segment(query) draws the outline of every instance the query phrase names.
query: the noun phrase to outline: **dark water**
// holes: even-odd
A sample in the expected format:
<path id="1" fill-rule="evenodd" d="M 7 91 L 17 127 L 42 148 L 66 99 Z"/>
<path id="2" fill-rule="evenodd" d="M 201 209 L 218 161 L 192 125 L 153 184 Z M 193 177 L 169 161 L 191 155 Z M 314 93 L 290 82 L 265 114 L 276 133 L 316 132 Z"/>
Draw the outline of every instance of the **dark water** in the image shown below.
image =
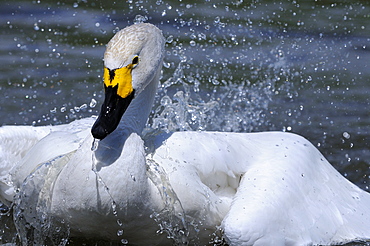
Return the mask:
<path id="1" fill-rule="evenodd" d="M 370 5 L 368 1 L 257 1 L 148 1 L 105 1 L 98 3 L 94 1 L 41 1 L 0 1 L 0 30 L 1 34 L 0 51 L 0 124 L 37 125 L 60 124 L 96 114 L 102 102 L 102 57 L 106 44 L 116 31 L 132 23 L 143 20 L 157 25 L 163 32 L 167 40 L 165 61 L 162 80 L 163 84 L 152 113 L 157 120 L 149 123 L 169 128 L 168 121 L 173 122 L 171 130 L 211 130 L 244 132 L 272 130 L 295 132 L 309 139 L 343 175 L 363 189 L 369 190 L 370 174 Z M 167 121 L 163 121 L 164 100 L 184 103 L 193 107 L 184 107 L 185 112 L 181 120 L 167 115 Z"/>

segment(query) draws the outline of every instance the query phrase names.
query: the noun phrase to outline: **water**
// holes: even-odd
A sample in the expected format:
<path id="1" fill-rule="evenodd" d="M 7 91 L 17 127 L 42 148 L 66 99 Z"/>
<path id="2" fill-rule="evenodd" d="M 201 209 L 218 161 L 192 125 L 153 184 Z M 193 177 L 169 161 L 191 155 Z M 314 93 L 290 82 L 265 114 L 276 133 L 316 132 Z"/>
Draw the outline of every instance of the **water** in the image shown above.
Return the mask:
<path id="1" fill-rule="evenodd" d="M 239 1 L 227 3 L 220 1 L 187 2 L 179 1 L 105 1 L 98 3 L 87 1 L 74 1 L 62 2 L 36 0 L 20 2 L 0 1 L 0 29 L 1 33 L 0 54 L 0 94 L 0 124 L 37 125 L 60 124 L 97 114 L 103 100 L 102 81 L 103 68 L 102 59 L 105 45 L 117 30 L 135 22 L 148 21 L 162 29 L 167 41 L 162 82 L 149 125 L 166 130 L 211 130 L 243 132 L 273 130 L 295 132 L 308 138 L 343 175 L 363 189 L 369 190 L 370 174 L 370 109 L 369 28 L 370 3 L 366 1 L 337 2 L 317 1 L 255 1 L 246 3 Z M 8 231 L 14 232 L 11 221 L 2 216 L 2 227 L 5 231 L 1 243 L 13 240 Z"/>
<path id="2" fill-rule="evenodd" d="M 167 233 L 167 238 L 171 238 L 178 245 L 189 245 L 188 235 L 190 231 L 186 219 L 186 215 L 180 201 L 177 196 L 172 187 L 165 172 L 162 167 L 149 157 L 147 158 L 148 172 L 147 170 L 148 176 L 151 180 L 156 186 L 162 198 L 164 204 L 164 208 L 159 212 L 155 212 L 150 216 L 158 223 L 159 227 L 158 234 Z M 176 211 L 180 211 L 177 215 Z M 193 241 L 192 244 L 196 244 Z"/>
<path id="3" fill-rule="evenodd" d="M 67 245 L 69 233 L 69 228 L 68 224 L 53 217 L 48 215 L 46 211 L 50 211 L 52 195 L 50 192 L 54 184 L 55 178 L 70 158 L 70 156 L 73 152 L 62 157 L 57 157 L 52 160 L 42 164 L 30 175 L 26 179 L 23 183 L 21 189 L 16 194 L 13 206 L 13 213 L 14 223 L 17 229 L 18 239 L 22 245 L 27 245 L 30 241 L 37 245 Z M 9 233 L 8 231 L 4 231 L 4 234 Z M 14 242 L 13 238 L 10 242 Z"/>
<path id="4" fill-rule="evenodd" d="M 92 166 L 91 168 L 94 173 L 96 177 L 97 182 L 98 182 L 104 187 L 104 191 L 109 195 L 111 201 L 111 205 L 112 213 L 115 217 L 118 217 L 118 212 L 117 203 L 110 192 L 109 187 L 107 186 L 105 181 L 100 175 L 97 168 L 98 164 L 99 164 L 95 154 L 99 146 L 99 141 L 101 140 L 94 138 L 92 144 L 91 148 L 92 162 Z M 122 238 L 121 240 L 120 240 L 123 245 L 128 244 L 128 240 L 123 238 L 124 234 L 123 224 L 121 220 L 117 218 L 117 220 L 116 221 L 120 229 L 117 230 L 117 237 Z"/>

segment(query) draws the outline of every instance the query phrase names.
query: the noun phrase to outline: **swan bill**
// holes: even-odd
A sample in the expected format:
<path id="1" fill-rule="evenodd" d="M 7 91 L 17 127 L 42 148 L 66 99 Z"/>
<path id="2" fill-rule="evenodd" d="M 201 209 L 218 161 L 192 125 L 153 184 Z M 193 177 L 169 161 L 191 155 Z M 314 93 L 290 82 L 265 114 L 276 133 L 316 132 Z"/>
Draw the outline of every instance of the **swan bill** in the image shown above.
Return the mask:
<path id="1" fill-rule="evenodd" d="M 128 107 L 132 100 L 134 96 L 134 90 L 124 98 L 118 95 L 118 85 L 115 86 L 105 86 L 105 99 L 103 104 L 98 118 L 92 127 L 91 132 L 94 138 L 102 140 L 116 129 L 124 113 Z"/>
<path id="2" fill-rule="evenodd" d="M 124 113 L 128 107 L 132 100 L 134 96 L 134 90 L 132 86 L 132 76 L 131 74 L 132 70 L 135 66 L 134 64 L 130 64 L 124 67 L 116 69 L 110 69 L 106 67 L 104 69 L 104 79 L 105 99 L 101 109 L 100 114 L 98 118 L 92 127 L 91 132 L 94 138 L 102 140 L 108 135 L 116 129 Z"/>
<path id="3" fill-rule="evenodd" d="M 118 95 L 118 85 L 114 86 L 105 86 L 105 99 L 103 104 L 98 118 L 92 127 L 91 132 L 94 138 L 102 140 L 116 129 L 124 113 L 128 107 L 134 97 L 134 90 L 124 98 Z"/>
<path id="4" fill-rule="evenodd" d="M 134 64 L 130 64 L 126 66 L 118 69 L 108 69 L 106 66 L 104 69 L 104 82 L 105 88 L 108 87 L 114 87 L 118 86 L 118 88 L 116 92 L 120 97 L 125 98 L 129 96 L 133 91 L 132 82 L 132 70 L 135 66 Z"/>

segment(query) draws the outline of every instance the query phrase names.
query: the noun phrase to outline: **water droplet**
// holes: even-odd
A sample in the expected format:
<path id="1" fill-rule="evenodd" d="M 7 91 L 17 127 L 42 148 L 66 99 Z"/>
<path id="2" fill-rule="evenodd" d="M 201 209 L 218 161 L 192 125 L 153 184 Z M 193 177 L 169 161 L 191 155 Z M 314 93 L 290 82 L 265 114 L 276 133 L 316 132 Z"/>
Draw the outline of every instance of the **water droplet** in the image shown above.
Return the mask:
<path id="1" fill-rule="evenodd" d="M 117 236 L 122 236 L 124 231 L 121 229 L 120 228 L 117 232 Z"/>
<path id="2" fill-rule="evenodd" d="M 96 139 L 94 138 L 91 149 L 91 151 L 96 151 L 98 147 L 99 139 Z"/>
<path id="3" fill-rule="evenodd" d="M 92 98 L 90 104 L 88 105 L 92 108 L 94 108 L 96 106 L 97 102 L 96 100 Z"/>
<path id="4" fill-rule="evenodd" d="M 136 179 L 134 175 L 130 174 L 131 177 L 133 181 L 136 181 Z"/>
<path id="5" fill-rule="evenodd" d="M 144 16 L 140 15 L 136 15 L 134 19 L 134 24 L 144 23 L 144 22 L 148 20 L 148 18 Z"/>
<path id="6" fill-rule="evenodd" d="M 164 62 L 163 65 L 165 68 L 170 68 L 171 66 L 172 65 L 168 62 Z"/>
<path id="7" fill-rule="evenodd" d="M 113 201 L 112 204 L 112 209 L 113 215 L 117 216 L 117 206 L 115 201 Z"/>
<path id="8" fill-rule="evenodd" d="M 346 139 L 349 139 L 350 138 L 350 134 L 347 132 L 343 132 L 342 136 Z"/>
<path id="9" fill-rule="evenodd" d="M 164 96 L 164 98 L 163 96 L 160 102 L 160 103 L 162 106 L 166 106 L 173 103 L 172 102 L 172 101 L 170 97 L 168 96 Z"/>
<path id="10" fill-rule="evenodd" d="M 120 226 L 124 225 L 123 224 L 123 222 L 119 219 L 117 219 L 117 224 Z"/>
<path id="11" fill-rule="evenodd" d="M 171 35 L 167 37 L 166 42 L 168 43 L 172 43 L 173 41 L 173 36 Z"/>
<path id="12" fill-rule="evenodd" d="M 121 239 L 121 243 L 125 245 L 127 245 L 129 243 L 127 239 Z"/>

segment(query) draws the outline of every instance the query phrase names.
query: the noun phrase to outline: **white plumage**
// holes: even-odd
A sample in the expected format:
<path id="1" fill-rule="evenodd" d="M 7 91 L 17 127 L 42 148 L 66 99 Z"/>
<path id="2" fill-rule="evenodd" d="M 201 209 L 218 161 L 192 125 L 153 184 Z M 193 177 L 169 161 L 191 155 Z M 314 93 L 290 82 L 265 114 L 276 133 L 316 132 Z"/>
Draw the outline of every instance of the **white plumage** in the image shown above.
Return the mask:
<path id="1" fill-rule="evenodd" d="M 313 145 L 298 135 L 279 132 L 249 133 L 185 132 L 141 135 L 152 105 L 160 74 L 164 42 L 161 32 L 151 24 L 136 24 L 118 32 L 109 44 L 105 56 L 105 66 L 111 71 L 126 66 L 131 63 L 134 56 L 140 56 L 140 62 L 132 71 L 132 85 L 135 95 L 124 114 L 116 130 L 99 142 L 96 151 L 91 150 L 93 139 L 90 130 L 95 118 L 79 120 L 66 125 L 45 127 L 7 126 L 0 128 L 0 145 L 1 199 L 8 204 L 15 202 L 15 213 L 23 216 L 16 224 L 21 228 L 26 222 L 37 229 L 43 226 L 38 224 L 60 221 L 70 229 L 70 236 L 117 241 L 124 239 L 135 245 L 160 245 L 178 243 L 182 241 L 206 245 L 214 236 L 214 232 L 220 228 L 225 241 L 231 245 L 299 245 L 334 244 L 370 238 L 370 195 L 349 182 L 334 169 Z M 173 240 L 157 234 L 159 223 Z M 49 230 L 34 234 L 48 237 L 53 233 Z"/>

